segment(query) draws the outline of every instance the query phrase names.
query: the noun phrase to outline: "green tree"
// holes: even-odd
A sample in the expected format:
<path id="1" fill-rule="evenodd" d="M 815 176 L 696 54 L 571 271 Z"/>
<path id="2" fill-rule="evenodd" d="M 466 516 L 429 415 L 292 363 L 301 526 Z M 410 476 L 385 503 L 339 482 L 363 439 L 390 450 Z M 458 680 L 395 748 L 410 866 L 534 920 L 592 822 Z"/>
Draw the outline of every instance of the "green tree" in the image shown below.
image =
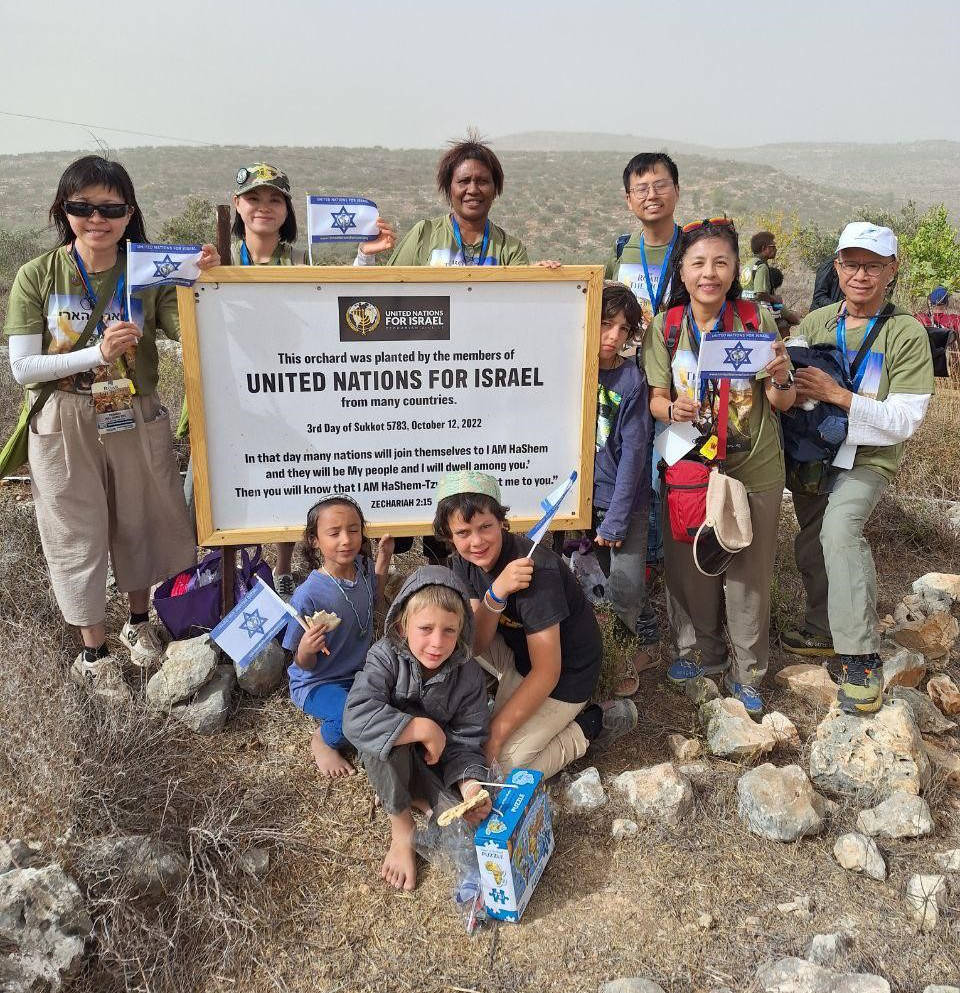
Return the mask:
<path id="1" fill-rule="evenodd" d="M 906 271 L 902 279 L 901 294 L 913 303 L 922 303 L 936 286 L 942 285 L 952 291 L 960 288 L 960 245 L 957 231 L 951 224 L 946 206 L 942 203 L 929 209 L 920 219 L 912 236 L 900 241 L 900 252 Z"/>
<path id="2" fill-rule="evenodd" d="M 193 244 L 216 243 L 216 206 L 208 199 L 196 196 L 189 196 L 184 211 L 166 221 L 159 232 L 158 241 L 162 243 L 179 244 Z"/>

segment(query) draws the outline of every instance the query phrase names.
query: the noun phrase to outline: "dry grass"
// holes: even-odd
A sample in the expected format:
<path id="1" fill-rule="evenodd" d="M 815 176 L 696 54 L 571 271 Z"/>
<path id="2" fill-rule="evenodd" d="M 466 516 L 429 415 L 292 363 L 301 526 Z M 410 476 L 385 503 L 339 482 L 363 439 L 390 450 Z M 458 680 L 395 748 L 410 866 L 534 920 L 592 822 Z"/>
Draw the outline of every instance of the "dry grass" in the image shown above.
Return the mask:
<path id="1" fill-rule="evenodd" d="M 306 751 L 312 725 L 279 694 L 263 702 L 241 697 L 226 733 L 206 741 L 150 719 L 139 709 L 121 715 L 98 706 L 64 680 L 77 646 L 50 598 L 29 502 L 19 489 L 0 489 L 3 565 L 0 581 L 0 631 L 5 657 L 0 672 L 0 836 L 36 838 L 86 884 L 92 882 L 84 852 L 90 839 L 107 834 L 152 833 L 191 860 L 185 887 L 149 909 L 138 905 L 124 889 L 90 892 L 96 928 L 89 968 L 71 988 L 88 993 L 140 990 L 155 993 L 253 993 L 447 991 L 592 993 L 605 978 L 648 975 L 672 993 L 703 993 L 719 985 L 750 992 L 758 963 L 785 955 L 803 955 L 813 934 L 848 926 L 857 935 L 849 967 L 883 974 L 898 993 L 960 976 L 955 917 L 928 936 L 918 936 L 908 923 L 901 894 L 910 873 L 933 871 L 932 852 L 960 846 L 960 797 L 937 783 L 928 793 L 937 827 L 934 838 L 886 844 L 892 877 L 883 885 L 840 871 L 829 854 L 837 834 L 853 827 L 857 809 L 844 804 L 824 836 L 788 846 L 759 840 L 745 831 L 736 814 L 737 765 L 711 760 L 710 782 L 696 789 L 696 814 L 676 832 L 647 827 L 633 840 L 615 845 L 608 836 L 613 816 L 630 816 L 617 798 L 592 816 L 571 815 L 555 803 L 557 848 L 523 923 L 464 935 L 450 899 L 452 877 L 445 865 L 427 866 L 411 901 L 384 890 L 377 873 L 389 832 L 363 776 L 333 784 L 318 779 Z M 889 607 L 922 571 L 957 570 L 958 546 L 936 517 L 936 505 L 912 501 L 931 474 L 948 481 L 956 471 L 954 400 L 938 398 L 922 437 L 931 454 L 911 450 L 902 479 L 869 526 L 881 574 L 881 607 Z M 605 776 L 667 759 L 665 739 L 669 732 L 699 733 L 686 700 L 664 689 L 656 671 L 641 676 L 638 732 L 573 768 L 596 764 Z M 794 522 L 786 513 L 775 581 L 775 628 L 796 620 L 801 600 L 790 544 Z M 770 687 L 770 705 L 791 715 L 808 743 L 821 713 Z M 271 849 L 272 867 L 262 884 L 245 877 L 238 862 L 253 844 Z M 814 915 L 806 922 L 775 908 L 801 893 L 813 896 Z M 608 638 L 608 674 L 636 646 Z M 122 603 L 116 594 L 110 600 L 112 631 L 122 622 Z M 805 759 L 789 752 L 773 756 L 777 765 Z M 709 930 L 696 923 L 701 911 L 714 917 Z M 773 668 L 793 659 L 781 659 L 775 646 Z M 948 666 L 958 676 L 956 654 Z"/>

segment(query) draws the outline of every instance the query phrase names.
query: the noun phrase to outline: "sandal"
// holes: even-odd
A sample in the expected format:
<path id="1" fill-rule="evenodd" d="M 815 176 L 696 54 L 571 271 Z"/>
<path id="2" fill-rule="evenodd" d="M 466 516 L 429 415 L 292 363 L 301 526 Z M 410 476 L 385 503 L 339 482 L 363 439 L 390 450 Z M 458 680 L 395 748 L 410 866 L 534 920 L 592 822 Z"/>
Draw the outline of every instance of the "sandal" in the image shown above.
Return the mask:
<path id="1" fill-rule="evenodd" d="M 613 689 L 613 695 L 620 698 L 631 697 L 639 691 L 639 672 L 655 667 L 657 663 L 652 654 L 642 650 L 637 652 L 633 659 L 625 663 L 622 672 Z"/>

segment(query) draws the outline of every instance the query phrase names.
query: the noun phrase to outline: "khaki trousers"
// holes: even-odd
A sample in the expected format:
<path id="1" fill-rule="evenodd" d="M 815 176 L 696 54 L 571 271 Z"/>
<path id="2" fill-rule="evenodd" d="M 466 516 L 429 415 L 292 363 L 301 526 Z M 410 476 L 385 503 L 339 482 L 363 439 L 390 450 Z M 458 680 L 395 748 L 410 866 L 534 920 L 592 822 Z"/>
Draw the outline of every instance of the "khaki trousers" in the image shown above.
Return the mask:
<path id="1" fill-rule="evenodd" d="M 856 468 L 841 472 L 830 494 L 814 496 L 794 494 L 794 506 L 800 530 L 795 540 L 795 560 L 802 577 L 806 593 L 805 627 L 813 633 L 832 638 L 836 652 L 849 655 L 864 655 L 879 652 L 876 571 L 870 547 L 863 534 L 864 528 L 888 484 L 883 476 L 869 469 Z"/>
<path id="2" fill-rule="evenodd" d="M 767 670 L 769 654 L 770 586 L 775 559 L 782 489 L 748 494 L 754 540 L 747 548 L 735 555 L 725 574 L 718 577 L 703 576 L 694 565 L 692 544 L 675 541 L 672 536 L 666 499 L 662 501 L 662 524 L 664 547 L 664 571 L 669 619 L 677 656 L 695 660 L 709 675 L 726 672 L 732 681 L 752 686 L 758 686 Z M 726 622 L 733 654 L 729 662 L 723 631 L 724 592 L 726 603 Z"/>
<path id="3" fill-rule="evenodd" d="M 505 774 L 516 767 L 540 770 L 546 780 L 586 753 L 589 744 L 581 728 L 574 720 L 587 703 L 568 703 L 548 697 L 532 717 L 514 731 L 504 744 L 498 760 Z M 498 633 L 483 656 L 476 659 L 485 670 L 498 678 L 499 684 L 494 703 L 494 715 L 499 712 L 521 684 L 524 678 L 516 669 L 513 652 Z"/>
<path id="4" fill-rule="evenodd" d="M 38 527 L 55 597 L 68 624 L 90 627 L 105 621 L 108 556 L 112 562 L 116 584 L 122 592 L 140 591 L 191 566 L 196 560 L 196 549 L 173 451 L 169 414 L 154 395 L 133 397 L 136 429 L 99 437 L 91 397 L 56 390 L 30 424 L 28 450 Z"/>

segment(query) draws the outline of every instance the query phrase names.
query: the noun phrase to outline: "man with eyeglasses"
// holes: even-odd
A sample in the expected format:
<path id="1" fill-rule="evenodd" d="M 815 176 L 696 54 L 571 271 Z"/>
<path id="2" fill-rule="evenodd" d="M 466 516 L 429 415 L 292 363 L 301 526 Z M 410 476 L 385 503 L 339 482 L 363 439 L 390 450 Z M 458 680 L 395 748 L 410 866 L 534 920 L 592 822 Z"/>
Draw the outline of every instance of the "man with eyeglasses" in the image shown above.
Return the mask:
<path id="1" fill-rule="evenodd" d="M 806 592 L 806 610 L 802 628 L 783 634 L 782 645 L 793 654 L 840 657 L 840 705 L 847 713 L 870 714 L 882 707 L 882 678 L 879 648 L 876 572 L 870 548 L 863 534 L 866 523 L 895 474 L 907 441 L 921 426 L 934 388 L 933 366 L 926 331 L 912 315 L 896 307 L 882 313 L 898 268 L 897 239 L 892 230 L 865 221 L 848 224 L 840 236 L 834 265 L 844 300 L 808 313 L 795 332 L 811 344 L 835 344 L 853 362 L 863 343 L 876 336 L 851 376 L 855 392 L 849 391 L 820 369 L 806 368 L 796 371 L 797 404 L 812 400 L 833 404 L 848 412 L 847 440 L 824 475 L 818 495 L 794 492 L 794 505 L 800 530 L 795 542 L 795 554 Z"/>

